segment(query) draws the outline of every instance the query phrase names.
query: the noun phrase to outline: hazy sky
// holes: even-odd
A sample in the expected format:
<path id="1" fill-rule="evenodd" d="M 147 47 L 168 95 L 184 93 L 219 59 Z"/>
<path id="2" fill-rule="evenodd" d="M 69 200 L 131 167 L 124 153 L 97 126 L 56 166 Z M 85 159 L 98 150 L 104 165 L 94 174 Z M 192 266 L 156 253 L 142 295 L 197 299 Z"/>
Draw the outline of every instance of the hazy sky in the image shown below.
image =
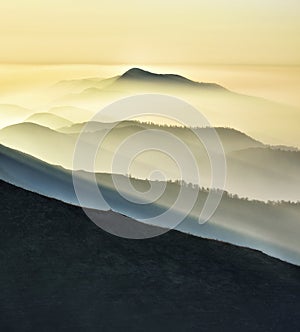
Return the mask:
<path id="1" fill-rule="evenodd" d="M 285 64 L 292 65 L 300 63 L 300 0 L 205 0 L 165 1 L 99 0 L 1 0 L 0 5 L 0 41 L 1 45 L 0 62 L 7 63 L 84 63 L 110 64 L 115 63 L 132 64 L 149 64 L 154 63 L 177 64 L 195 64 L 199 63 L 224 64 Z"/>

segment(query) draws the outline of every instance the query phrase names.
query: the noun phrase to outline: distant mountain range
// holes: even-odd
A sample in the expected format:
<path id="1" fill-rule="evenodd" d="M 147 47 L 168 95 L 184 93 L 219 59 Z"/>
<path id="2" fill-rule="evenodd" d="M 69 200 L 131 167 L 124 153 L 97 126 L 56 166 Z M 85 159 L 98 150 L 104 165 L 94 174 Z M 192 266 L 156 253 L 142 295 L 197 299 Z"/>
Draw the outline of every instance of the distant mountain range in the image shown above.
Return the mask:
<path id="1" fill-rule="evenodd" d="M 196 82 L 179 75 L 175 74 L 158 74 L 154 73 L 138 68 L 132 68 L 127 71 L 121 75 L 106 79 L 95 78 L 87 79 L 64 81 L 59 82 L 56 87 L 72 88 L 76 89 L 80 87 L 80 88 L 84 90 L 92 86 L 96 89 L 100 89 L 114 87 L 119 84 L 128 83 L 128 81 L 136 81 L 140 83 L 153 84 L 151 83 L 160 84 L 164 84 L 168 85 L 170 84 L 193 87 L 198 88 L 209 88 L 226 90 L 225 88 L 219 85 L 214 83 L 210 83 Z"/>
<path id="2" fill-rule="evenodd" d="M 109 104 L 119 99 L 137 94 L 153 93 L 170 95 L 182 99 L 196 107 L 209 121 L 212 126 L 234 128 L 265 143 L 270 144 L 292 146 L 299 146 L 300 138 L 300 133 L 297 126 L 300 112 L 298 108 L 264 99 L 235 93 L 215 83 L 196 82 L 175 74 L 157 74 L 137 68 L 132 68 L 121 75 L 105 79 L 101 78 L 89 78 L 59 82 L 44 92 L 38 91 L 48 100 L 47 106 L 43 105 L 41 109 L 30 110 L 24 109 L 20 114 L 18 106 L 10 105 L 0 105 L 0 114 L 3 118 L 2 127 L 22 121 L 34 113 L 49 112 L 65 118 L 74 123 L 87 121 L 97 112 Z M 120 120 L 110 118 L 102 121 L 115 121 Z M 13 112 L 11 107 L 16 108 Z M 285 128 L 289 128 L 288 133 Z"/>
<path id="3" fill-rule="evenodd" d="M 224 149 L 227 162 L 227 173 L 226 190 L 239 196 L 262 200 L 289 200 L 296 201 L 300 200 L 299 192 L 300 180 L 300 151 L 291 151 L 269 147 L 254 139 L 236 130 L 228 128 L 216 128 Z M 55 130 L 37 124 L 24 122 L 20 124 L 10 126 L 0 130 L 0 143 L 31 155 L 52 164 L 57 164 L 69 169 L 73 169 L 73 156 L 79 133 L 84 128 L 85 123 L 72 125 Z M 190 129 L 177 127 L 159 127 L 153 124 L 145 124 L 134 121 L 126 121 L 119 124 L 110 131 L 102 145 L 95 164 L 95 170 L 99 172 L 111 172 L 111 164 L 117 147 L 131 136 L 149 129 L 157 129 L 174 135 L 184 142 L 189 150 L 194 154 L 201 174 L 201 185 L 209 188 L 211 181 L 211 171 L 209 158 L 203 145 Z M 164 161 L 163 156 L 150 152 L 135 161 L 131 172 L 135 177 L 147 178 L 152 169 L 161 168 L 169 179 L 175 179 L 179 177 L 173 167 Z M 91 131 L 83 134 L 81 138 L 90 146 L 98 142 L 101 136 L 109 130 L 111 123 L 106 123 L 95 122 L 89 125 Z M 197 128 L 196 130 L 200 138 L 207 141 L 211 128 Z M 193 171 L 183 175 L 186 182 L 199 183 L 193 176 Z M 65 123 L 55 116 L 50 115 L 45 118 L 53 124 Z M 120 150 L 119 154 L 126 166 L 129 162 L 130 156 Z M 149 130 L 146 140 L 155 140 L 154 134 Z M 124 174 L 124 170 L 120 164 L 117 173 Z M 127 150 L 135 143 L 127 143 Z M 38 113 L 34 119 L 42 120 Z"/>
<path id="4" fill-rule="evenodd" d="M 174 74 L 156 74 L 137 68 L 132 68 L 122 75 L 103 80 L 95 78 L 60 82 L 55 87 L 58 96 L 53 105 L 69 105 L 89 109 L 96 112 L 116 100 L 135 94 L 154 93 L 171 95 L 182 99 L 193 105 L 204 114 L 213 126 L 222 127 L 231 127 L 246 133 L 265 143 L 294 146 L 300 141 L 300 134 L 296 123 L 300 112 L 298 108 L 260 98 L 235 93 L 215 83 L 202 83 L 192 81 L 182 76 Z M 288 135 L 284 128 L 290 128 Z M 281 124 L 285 121 L 285 127 Z M 114 121 L 119 119 L 108 119 Z"/>

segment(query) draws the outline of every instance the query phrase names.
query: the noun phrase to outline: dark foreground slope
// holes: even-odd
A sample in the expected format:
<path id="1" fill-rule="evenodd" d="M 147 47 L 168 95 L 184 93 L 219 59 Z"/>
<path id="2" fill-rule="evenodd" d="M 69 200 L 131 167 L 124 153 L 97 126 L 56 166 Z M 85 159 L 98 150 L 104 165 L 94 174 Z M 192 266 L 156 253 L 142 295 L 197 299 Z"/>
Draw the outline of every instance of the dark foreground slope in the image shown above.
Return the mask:
<path id="1" fill-rule="evenodd" d="M 209 240 L 204 240 L 176 232 L 170 232 L 162 236 L 148 240 L 126 240 L 107 234 L 88 220 L 80 209 L 0 182 L 1 219 L 0 230 L 0 331 L 300 331 L 300 268 L 269 257 L 255 251 Z"/>

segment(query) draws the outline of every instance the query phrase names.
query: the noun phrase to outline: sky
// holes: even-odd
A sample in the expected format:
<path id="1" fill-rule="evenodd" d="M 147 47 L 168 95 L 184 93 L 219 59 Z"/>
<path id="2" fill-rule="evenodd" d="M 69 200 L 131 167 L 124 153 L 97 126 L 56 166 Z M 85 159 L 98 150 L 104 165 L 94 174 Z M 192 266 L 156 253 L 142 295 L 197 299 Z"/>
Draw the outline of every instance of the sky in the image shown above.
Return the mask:
<path id="1" fill-rule="evenodd" d="M 0 40 L 1 46 L 0 63 L 49 64 L 154 64 L 231 64 L 300 65 L 300 0 L 243 0 L 201 0 L 171 1 L 101 0 L 2 0 L 0 4 Z"/>

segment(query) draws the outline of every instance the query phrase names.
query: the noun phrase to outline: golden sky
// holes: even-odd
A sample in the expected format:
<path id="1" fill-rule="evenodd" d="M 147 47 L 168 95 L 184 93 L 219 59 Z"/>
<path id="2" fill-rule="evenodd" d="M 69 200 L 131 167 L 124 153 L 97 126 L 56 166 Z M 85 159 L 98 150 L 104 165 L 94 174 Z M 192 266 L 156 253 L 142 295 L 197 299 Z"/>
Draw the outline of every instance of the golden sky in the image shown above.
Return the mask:
<path id="1" fill-rule="evenodd" d="M 300 0 L 207 0 L 165 1 L 99 0 L 1 0 L 0 5 L 0 40 L 1 46 L 0 63 L 27 63 L 48 64 L 71 63 L 116 64 L 268 64 L 294 65 L 300 63 Z"/>

